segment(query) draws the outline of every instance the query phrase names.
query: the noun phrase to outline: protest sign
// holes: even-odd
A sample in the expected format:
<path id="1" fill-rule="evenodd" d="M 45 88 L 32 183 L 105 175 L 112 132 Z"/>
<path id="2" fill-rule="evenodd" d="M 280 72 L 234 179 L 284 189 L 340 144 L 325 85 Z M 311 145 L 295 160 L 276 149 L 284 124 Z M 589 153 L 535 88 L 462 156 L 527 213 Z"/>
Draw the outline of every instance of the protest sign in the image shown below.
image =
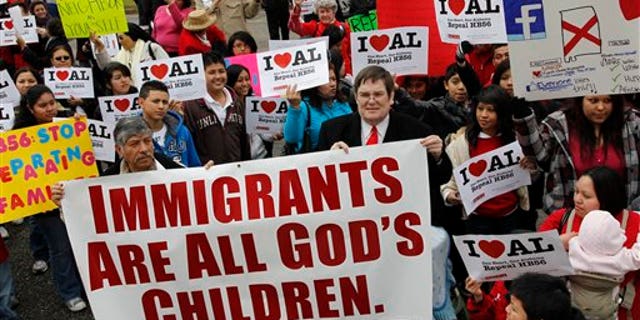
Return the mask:
<path id="1" fill-rule="evenodd" d="M 581 96 L 596 94 L 619 94 L 640 92 L 640 19 L 637 14 L 637 9 L 625 5 L 623 1 L 606 2 L 593 0 L 575 0 L 543 2 L 539 0 L 505 1 L 505 18 L 510 54 L 515 94 L 528 100 L 538 100 Z"/>
<path id="2" fill-rule="evenodd" d="M 196 168 L 145 172 L 66 182 L 62 203 L 71 244 L 95 319 L 151 319 L 163 317 L 189 318 L 196 314 L 198 319 L 288 319 L 300 318 L 383 319 L 431 319 L 432 292 L 429 207 L 426 153 L 417 140 L 351 149 L 349 154 L 333 151 L 214 166 L 210 169 Z"/>
<path id="3" fill-rule="evenodd" d="M 107 54 L 112 58 L 116 56 L 120 50 L 120 46 L 118 42 L 117 34 L 108 34 L 99 36 L 104 45 L 104 50 L 106 50 Z M 93 55 L 96 60 L 96 50 L 94 42 L 89 41 L 91 46 Z"/>
<path id="4" fill-rule="evenodd" d="M 527 170 L 520 167 L 519 162 L 524 156 L 521 147 L 517 141 L 507 145 L 473 158 L 469 159 L 453 170 L 453 174 L 466 212 L 469 213 L 473 212 L 478 206 L 496 196 L 516 189 L 523 186 L 531 184 L 531 179 L 530 174 Z"/>
<path id="5" fill-rule="evenodd" d="M 429 31 L 429 46 L 428 50 L 429 54 L 428 67 L 430 77 L 444 75 L 448 65 L 455 62 L 455 54 L 456 46 L 451 44 L 443 43 L 439 34 L 435 14 L 434 3 L 431 1 L 408 1 L 386 0 L 377 0 L 376 3 L 378 23 L 378 29 L 385 29 L 406 26 L 427 26 Z"/>
<path id="6" fill-rule="evenodd" d="M 17 20 L 14 20 L 10 18 L 6 18 L 0 19 L 0 46 L 9 46 L 16 45 L 16 34 L 20 34 L 22 36 L 26 43 L 36 43 L 39 41 L 36 27 L 35 16 L 24 16 Z M 23 31 L 18 31 L 21 27 Z"/>
<path id="7" fill-rule="evenodd" d="M 377 19 L 376 10 L 372 10 L 365 14 L 360 14 L 352 16 L 347 19 L 351 32 L 356 32 L 377 30 L 378 28 L 377 23 Z"/>
<path id="8" fill-rule="evenodd" d="M 0 197 L 0 223 L 2 223 L 55 208 L 55 204 L 49 200 L 51 195 L 50 186 L 59 181 L 96 176 L 98 172 L 95 163 L 95 159 L 88 132 L 86 120 L 67 119 L 67 120 L 0 133 L 0 156 L 3 160 L 0 166 L 0 179 L 2 190 Z"/>
<path id="9" fill-rule="evenodd" d="M 74 97 L 77 98 L 91 98 L 95 97 L 94 91 L 92 69 L 90 68 L 74 67 L 72 68 L 45 68 L 43 74 L 45 85 L 49 87 L 53 92 L 56 99 L 62 99 Z"/>
<path id="10" fill-rule="evenodd" d="M 329 82 L 329 72 L 327 47 L 325 42 L 321 41 L 310 44 L 260 53 L 256 55 L 260 76 L 261 94 L 266 97 L 280 95 L 284 93 L 288 85 L 296 84 L 298 90 L 301 90 L 318 86 Z"/>
<path id="11" fill-rule="evenodd" d="M 283 126 L 286 118 L 288 102 L 286 99 L 280 98 L 264 98 L 249 96 L 246 99 L 245 109 L 246 129 L 248 134 L 259 133 L 267 133 L 274 134 L 283 132 Z"/>
<path id="12" fill-rule="evenodd" d="M 351 33 L 351 54 L 354 74 L 356 74 L 365 67 L 369 65 L 378 65 L 397 75 L 424 74 L 428 74 L 428 54 L 427 50 L 428 46 L 428 30 L 424 27 L 403 27 L 397 28 L 371 31 L 365 32 Z"/>
<path id="13" fill-rule="evenodd" d="M 12 129 L 14 124 L 15 118 L 14 106 L 11 105 L 7 105 L 3 103 L 0 103 L 0 132 L 8 131 Z"/>
<path id="14" fill-rule="evenodd" d="M 0 70 L 0 103 L 4 105 L 11 106 L 17 106 L 20 102 L 21 96 L 12 79 L 7 70 Z"/>
<path id="15" fill-rule="evenodd" d="M 453 236 L 454 242 L 470 276 L 479 281 L 504 281 L 511 280 L 522 274 L 529 272 L 543 273 L 555 276 L 564 276 L 573 274 L 573 269 L 569 261 L 567 254 L 556 230 L 543 232 L 525 233 L 509 235 L 475 235 Z"/>
<path id="16" fill-rule="evenodd" d="M 315 43 L 315 42 L 324 41 L 329 48 L 329 36 L 320 36 L 322 37 L 304 38 L 300 39 L 284 40 L 269 40 L 268 44 L 269 46 L 269 50 L 277 50 L 292 47 Z"/>
<path id="17" fill-rule="evenodd" d="M 315 5 L 315 0 L 303 0 L 300 6 L 301 8 L 301 15 L 305 15 L 312 14 L 315 12 L 314 3 Z"/>
<path id="18" fill-rule="evenodd" d="M 483 44 L 506 43 L 507 39 L 506 36 L 502 0 L 489 0 L 481 2 L 470 0 L 433 0 L 434 4 L 435 14 L 437 19 L 440 36 L 443 42 L 456 44 L 465 40 L 475 44 Z"/>
<path id="19" fill-rule="evenodd" d="M 225 58 L 225 63 L 226 67 L 234 64 L 241 65 L 248 69 L 250 76 L 250 80 L 254 95 L 261 96 L 260 81 L 260 75 L 258 69 L 258 64 L 256 58 L 256 54 L 247 54 L 243 55 L 235 56 Z"/>
<path id="20" fill-rule="evenodd" d="M 114 124 L 122 118 L 139 115 L 142 111 L 138 103 L 138 93 L 134 94 L 113 96 L 98 97 L 98 102 L 103 121 L 110 124 Z"/>
<path id="21" fill-rule="evenodd" d="M 13 6 L 9 8 L 8 7 L 8 11 L 10 19 L 14 22 L 14 27 L 15 31 L 19 34 L 23 34 L 25 29 L 23 25 L 17 22 L 24 20 L 23 19 L 23 15 L 22 8 L 19 6 Z"/>
<path id="22" fill-rule="evenodd" d="M 88 130 L 91 140 L 95 158 L 96 160 L 114 162 L 115 158 L 115 142 L 112 136 L 114 125 L 112 124 L 97 120 L 87 119 L 88 125 Z M 54 121 L 63 121 L 67 118 L 54 118 Z"/>
<path id="23" fill-rule="evenodd" d="M 202 98 L 206 95 L 206 87 L 203 62 L 201 54 L 194 54 L 185 56 L 156 60 L 152 60 L 140 63 L 135 71 L 136 75 L 136 85 L 139 89 L 144 82 L 151 80 L 158 80 L 163 82 L 167 85 L 171 99 L 186 101 Z"/>
<path id="24" fill-rule="evenodd" d="M 91 31 L 99 35 L 118 33 L 125 33 L 128 29 L 123 0 L 94 1 L 80 0 L 58 0 L 57 5 L 58 11 L 62 22 L 66 37 L 70 39 L 75 38 L 89 38 Z"/>

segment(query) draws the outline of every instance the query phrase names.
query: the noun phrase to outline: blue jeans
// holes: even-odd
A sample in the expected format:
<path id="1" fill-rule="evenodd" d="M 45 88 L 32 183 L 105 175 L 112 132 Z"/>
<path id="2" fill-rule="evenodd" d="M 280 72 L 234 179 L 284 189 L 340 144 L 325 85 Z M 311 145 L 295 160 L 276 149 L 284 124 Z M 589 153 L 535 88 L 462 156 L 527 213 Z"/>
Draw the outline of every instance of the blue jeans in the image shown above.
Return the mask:
<path id="1" fill-rule="evenodd" d="M 38 214 L 34 216 L 37 225 L 43 233 L 49 248 L 50 265 L 52 272 L 54 283 L 59 296 L 66 302 L 74 298 L 83 297 L 83 289 L 71 247 L 66 228 L 63 221 L 59 217 L 59 210 L 54 210 L 56 211 Z"/>
<path id="2" fill-rule="evenodd" d="M 42 260 L 49 263 L 49 251 L 45 236 L 41 229 L 36 222 L 35 217 L 30 216 L 25 218 L 30 228 L 30 234 L 29 238 L 31 254 L 35 260 Z"/>
<path id="3" fill-rule="evenodd" d="M 11 268 L 9 260 L 7 260 L 0 264 L 0 319 L 7 320 L 12 320 L 19 319 L 17 315 L 11 308 L 11 298 L 14 293 L 14 286 Z"/>

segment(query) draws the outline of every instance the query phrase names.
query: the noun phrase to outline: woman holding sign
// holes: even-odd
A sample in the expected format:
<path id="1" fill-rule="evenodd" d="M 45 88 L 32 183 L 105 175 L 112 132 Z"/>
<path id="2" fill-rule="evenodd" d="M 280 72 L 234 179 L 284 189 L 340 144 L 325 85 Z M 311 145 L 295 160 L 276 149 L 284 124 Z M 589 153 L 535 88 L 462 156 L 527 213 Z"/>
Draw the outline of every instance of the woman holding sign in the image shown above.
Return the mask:
<path id="1" fill-rule="evenodd" d="M 84 293 L 71 248 L 65 225 L 60 216 L 58 208 L 50 211 L 36 214 L 34 218 L 38 227 L 42 230 L 49 248 L 49 255 L 53 278 L 58 293 L 70 311 L 77 312 L 87 308 L 86 304 L 82 297 Z M 53 93 L 49 88 L 43 85 L 36 85 L 27 91 L 21 102 L 20 112 L 12 129 L 18 129 L 52 122 L 54 117 L 66 116 L 59 113 Z"/>
<path id="2" fill-rule="evenodd" d="M 510 98 L 506 92 L 497 86 L 492 85 L 480 91 L 477 97 L 478 102 L 473 108 L 471 114 L 471 123 L 463 133 L 455 135 L 451 142 L 446 149 L 454 168 L 472 158 L 499 148 L 515 141 L 515 134 L 512 127 L 511 115 L 509 103 Z M 517 229 L 522 229 L 522 218 L 529 207 L 529 199 L 526 187 L 522 187 L 517 190 L 508 192 L 494 197 L 486 201 L 477 207 L 474 212 L 467 212 L 468 218 L 465 222 L 467 234 L 508 234 Z M 454 176 L 448 183 L 441 186 L 441 192 L 447 206 L 461 205 L 462 201 Z"/>

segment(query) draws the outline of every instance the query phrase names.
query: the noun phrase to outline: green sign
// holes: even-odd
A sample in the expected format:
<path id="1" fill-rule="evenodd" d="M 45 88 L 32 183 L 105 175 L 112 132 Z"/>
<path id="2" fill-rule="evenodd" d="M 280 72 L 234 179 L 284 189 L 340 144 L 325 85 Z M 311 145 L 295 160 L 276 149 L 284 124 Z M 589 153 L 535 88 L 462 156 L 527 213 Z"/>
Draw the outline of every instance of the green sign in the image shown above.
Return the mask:
<path id="1" fill-rule="evenodd" d="M 352 32 L 356 32 L 376 30 L 378 29 L 376 10 L 372 10 L 367 14 L 361 14 L 353 16 L 347 19 L 349 25 Z"/>

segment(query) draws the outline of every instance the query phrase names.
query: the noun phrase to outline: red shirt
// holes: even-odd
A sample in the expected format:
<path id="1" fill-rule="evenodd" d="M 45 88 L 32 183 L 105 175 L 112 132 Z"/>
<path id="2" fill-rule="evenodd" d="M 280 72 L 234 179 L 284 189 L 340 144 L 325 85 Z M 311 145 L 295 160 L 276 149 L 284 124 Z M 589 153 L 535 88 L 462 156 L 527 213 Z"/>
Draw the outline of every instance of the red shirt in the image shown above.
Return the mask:
<path id="1" fill-rule="evenodd" d="M 488 200 L 477 207 L 474 212 L 480 216 L 491 217 L 503 217 L 514 211 L 514 210 L 518 205 L 519 199 L 516 191 L 510 191 L 494 197 Z M 475 157 L 502 147 L 502 141 L 500 136 L 488 137 L 478 136 L 477 147 L 470 146 L 470 154 L 471 158 Z"/>
<path id="2" fill-rule="evenodd" d="M 580 141 L 577 137 L 578 133 L 572 130 L 569 142 L 569 146 L 571 155 L 576 173 L 576 176 L 580 176 L 585 172 L 594 167 L 601 166 L 606 166 L 616 171 L 620 177 L 625 177 L 626 165 L 621 152 L 618 152 L 612 144 L 609 144 L 606 149 L 606 157 L 605 154 L 605 147 L 600 147 L 595 149 L 593 155 L 585 159 L 582 158 L 581 153 L 582 148 Z"/>

